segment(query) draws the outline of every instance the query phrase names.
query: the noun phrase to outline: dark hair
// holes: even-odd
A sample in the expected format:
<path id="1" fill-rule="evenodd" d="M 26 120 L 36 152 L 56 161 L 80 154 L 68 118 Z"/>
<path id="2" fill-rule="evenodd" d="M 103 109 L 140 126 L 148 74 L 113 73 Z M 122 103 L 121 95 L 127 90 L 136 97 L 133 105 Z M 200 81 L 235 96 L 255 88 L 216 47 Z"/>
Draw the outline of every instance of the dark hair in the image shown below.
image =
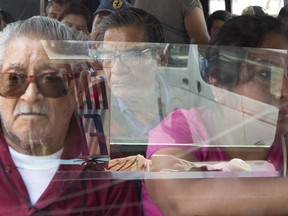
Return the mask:
<path id="1" fill-rule="evenodd" d="M 70 14 L 73 14 L 83 16 L 85 18 L 88 30 L 91 31 L 92 19 L 93 16 L 91 11 L 84 5 L 82 3 L 76 2 L 70 2 L 64 10 L 62 14 L 60 16 L 58 20 L 61 21 L 65 17 Z"/>
<path id="2" fill-rule="evenodd" d="M 285 29 L 287 32 L 288 28 L 288 4 L 286 5 L 284 5 L 279 12 L 278 16 L 277 17 L 277 18 L 283 27 L 283 28 L 287 28 Z"/>
<path id="3" fill-rule="evenodd" d="M 271 16 L 262 16 L 246 15 L 234 17 L 225 22 L 218 33 L 210 42 L 210 44 L 215 45 L 235 46 L 240 47 L 258 47 L 263 41 L 266 35 L 272 32 L 280 34 L 284 33 L 282 28 L 278 20 Z"/>
<path id="4" fill-rule="evenodd" d="M 263 7 L 256 5 L 252 6 L 249 6 L 243 9 L 243 12 L 242 10 L 241 15 L 252 15 L 261 16 L 265 16 L 269 15 L 265 10 Z"/>
<path id="5" fill-rule="evenodd" d="M 288 16 L 288 4 L 287 4 L 283 6 L 279 12 L 279 13 L 277 17 L 279 19 L 283 18 L 282 17 L 286 19 Z"/>
<path id="6" fill-rule="evenodd" d="M 15 20 L 10 13 L 4 10 L 0 9 L 0 20 L 2 20 L 7 24 L 14 22 L 15 22 Z"/>
<path id="7" fill-rule="evenodd" d="M 225 22 L 221 28 L 216 36 L 211 40 L 210 45 L 219 45 L 217 46 L 210 46 L 208 52 L 207 58 L 209 66 L 207 70 L 206 75 L 210 75 L 215 78 L 220 85 L 224 85 L 229 88 L 229 84 L 234 86 L 239 83 L 239 69 L 243 59 L 247 54 L 245 48 L 234 49 L 230 46 L 237 47 L 259 47 L 265 38 L 269 33 L 273 33 L 280 34 L 284 35 L 284 32 L 279 22 L 276 18 L 269 16 L 264 16 L 244 15 L 242 16 L 235 17 Z"/>
<path id="8" fill-rule="evenodd" d="M 210 35 L 211 32 L 212 24 L 214 20 L 221 20 L 225 22 L 226 21 L 233 17 L 232 16 L 230 12 L 223 10 L 218 10 L 214 12 L 207 17 L 206 22 L 207 28 Z"/>
<path id="9" fill-rule="evenodd" d="M 61 6 L 64 6 L 68 4 L 69 2 L 69 0 L 50 0 L 52 1 L 48 1 L 46 4 L 45 9 L 45 15 L 47 16 L 49 8 L 53 5 L 57 4 Z"/>
<path id="10" fill-rule="evenodd" d="M 160 43 L 165 42 L 165 38 L 162 26 L 158 19 L 157 18 L 141 9 L 135 8 L 125 8 L 127 9 L 122 9 L 116 12 L 111 14 L 108 16 L 102 21 L 101 22 L 99 26 L 100 34 L 100 40 L 103 40 L 106 30 L 112 28 L 126 26 L 138 28 L 143 28 L 145 32 L 145 41 L 142 42 L 151 42 Z"/>

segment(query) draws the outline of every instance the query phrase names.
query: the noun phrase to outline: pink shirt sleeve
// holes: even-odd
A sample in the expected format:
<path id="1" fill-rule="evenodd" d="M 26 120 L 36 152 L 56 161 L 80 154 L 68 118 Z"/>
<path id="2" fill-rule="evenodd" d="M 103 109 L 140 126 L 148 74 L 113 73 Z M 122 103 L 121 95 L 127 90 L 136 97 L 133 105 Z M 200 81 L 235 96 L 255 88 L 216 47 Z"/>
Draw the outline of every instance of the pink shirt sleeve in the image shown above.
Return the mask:
<path id="1" fill-rule="evenodd" d="M 146 157 L 150 158 L 152 154 L 162 148 L 172 147 L 184 149 L 191 152 L 191 153 L 196 159 L 200 161 L 223 160 L 227 160 L 227 158 L 221 150 L 220 148 L 216 148 L 209 152 L 206 147 L 197 147 L 190 144 L 196 143 L 199 144 L 207 144 L 209 140 L 209 135 L 206 128 L 205 124 L 210 126 L 214 124 L 211 120 L 211 111 L 206 109 L 197 108 L 193 108 L 189 110 L 178 109 L 174 111 L 170 114 L 156 127 L 150 131 L 149 136 L 149 145 L 147 149 Z"/>

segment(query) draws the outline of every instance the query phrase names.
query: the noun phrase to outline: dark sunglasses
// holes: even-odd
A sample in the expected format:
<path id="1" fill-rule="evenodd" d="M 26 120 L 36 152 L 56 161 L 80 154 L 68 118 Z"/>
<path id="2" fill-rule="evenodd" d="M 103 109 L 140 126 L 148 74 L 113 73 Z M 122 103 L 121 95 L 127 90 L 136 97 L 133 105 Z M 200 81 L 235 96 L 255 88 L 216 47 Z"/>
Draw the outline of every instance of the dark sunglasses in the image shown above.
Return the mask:
<path id="1" fill-rule="evenodd" d="M 25 73 L 4 72 L 0 74 L 0 96 L 7 98 L 17 98 L 24 94 L 30 83 L 35 82 L 36 85 L 39 91 L 43 96 L 51 98 L 57 98 L 62 97 L 67 95 L 68 89 L 70 82 L 73 78 L 73 73 L 63 73 L 55 72 L 43 73 L 39 73 L 35 75 L 29 75 L 29 76 Z"/>

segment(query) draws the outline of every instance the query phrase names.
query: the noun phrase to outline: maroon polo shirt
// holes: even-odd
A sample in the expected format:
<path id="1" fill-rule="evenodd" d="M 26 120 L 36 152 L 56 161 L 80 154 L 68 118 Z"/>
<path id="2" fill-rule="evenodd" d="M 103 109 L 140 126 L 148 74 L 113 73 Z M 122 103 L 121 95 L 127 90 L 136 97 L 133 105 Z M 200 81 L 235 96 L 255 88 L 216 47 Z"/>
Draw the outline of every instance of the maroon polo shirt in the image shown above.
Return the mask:
<path id="1" fill-rule="evenodd" d="M 52 180 L 35 205 L 30 205 L 29 195 L 26 189 L 23 181 L 12 159 L 6 142 L 0 130 L 0 197 L 0 215 L 31 215 L 35 214 L 46 215 L 104 215 L 111 216 L 115 215 L 132 216 L 140 215 L 140 206 L 134 182 L 130 181 L 114 180 L 107 178 L 98 178 L 94 171 L 84 170 L 86 165 L 77 164 L 61 165 Z M 72 123 L 68 133 L 69 135 L 66 141 L 61 159 L 69 159 L 77 157 L 81 151 L 81 137 L 79 131 L 75 133 L 76 124 Z"/>

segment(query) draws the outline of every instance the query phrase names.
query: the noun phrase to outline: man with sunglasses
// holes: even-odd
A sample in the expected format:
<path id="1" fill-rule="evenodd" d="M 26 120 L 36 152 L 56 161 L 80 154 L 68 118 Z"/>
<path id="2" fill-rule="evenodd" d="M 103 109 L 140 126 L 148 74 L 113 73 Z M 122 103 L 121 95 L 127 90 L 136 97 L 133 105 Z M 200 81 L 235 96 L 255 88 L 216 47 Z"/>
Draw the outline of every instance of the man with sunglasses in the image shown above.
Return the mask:
<path id="1" fill-rule="evenodd" d="M 103 42 L 101 45 L 97 44 L 97 50 L 93 56 L 96 61 L 101 64 L 104 70 L 108 86 L 111 91 L 111 134 L 112 142 L 122 143 L 127 142 L 131 144 L 144 143 L 147 141 L 147 135 L 150 129 L 154 127 L 160 120 L 163 116 L 165 105 L 169 98 L 169 92 L 166 84 L 160 75 L 161 66 L 165 65 L 167 60 L 165 39 L 162 27 L 160 23 L 155 17 L 140 9 L 134 8 L 126 8 L 110 15 L 102 21 L 99 28 L 100 32 L 100 37 Z M 123 150 L 128 151 L 129 147 Z M 138 150 L 141 147 L 137 146 Z"/>
<path id="2" fill-rule="evenodd" d="M 50 53 L 63 54 L 83 53 L 87 50 L 76 44 L 68 46 L 61 45 L 61 40 L 84 40 L 84 35 L 74 31 L 55 20 L 44 17 L 33 17 L 24 21 L 19 21 L 7 26 L 0 36 L 0 115 L 1 119 L 0 150 L 0 179 L 1 183 L 0 190 L 0 214 L 11 215 L 50 215 L 54 214 L 63 215 L 138 215 L 137 194 L 132 184 L 125 181 L 113 181 L 95 176 L 89 171 L 95 167 L 96 162 L 84 158 L 81 154 L 83 147 L 82 135 L 77 117 L 74 113 L 77 103 L 76 96 L 81 93 L 79 79 L 80 75 L 73 70 L 76 62 L 70 62 L 66 60 L 52 60 Z"/>

